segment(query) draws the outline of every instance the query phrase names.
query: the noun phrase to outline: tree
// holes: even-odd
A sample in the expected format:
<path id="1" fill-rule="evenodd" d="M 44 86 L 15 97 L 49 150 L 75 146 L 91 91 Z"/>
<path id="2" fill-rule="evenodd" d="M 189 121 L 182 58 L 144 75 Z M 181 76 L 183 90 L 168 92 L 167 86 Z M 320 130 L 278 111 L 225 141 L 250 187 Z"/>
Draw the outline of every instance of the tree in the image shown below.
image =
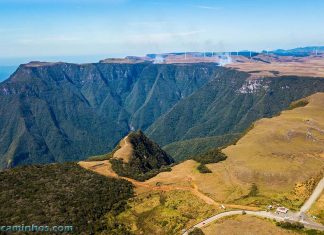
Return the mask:
<path id="1" fill-rule="evenodd" d="M 249 194 L 250 197 L 254 197 L 258 195 L 259 192 L 258 189 L 257 185 L 254 183 L 252 183 Z"/>

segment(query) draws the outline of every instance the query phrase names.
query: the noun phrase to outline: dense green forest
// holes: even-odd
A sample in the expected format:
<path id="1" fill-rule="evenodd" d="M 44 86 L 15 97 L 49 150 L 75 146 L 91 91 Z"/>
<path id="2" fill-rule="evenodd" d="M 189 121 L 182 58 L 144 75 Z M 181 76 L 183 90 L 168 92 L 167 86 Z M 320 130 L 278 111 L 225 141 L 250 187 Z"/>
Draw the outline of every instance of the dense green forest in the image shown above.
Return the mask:
<path id="1" fill-rule="evenodd" d="M 28 225 L 69 225 L 73 226 L 73 234 L 93 234 L 97 231 L 122 231 L 126 230 L 120 224 L 111 224 L 107 227 L 105 216 L 107 213 L 116 214 L 124 210 L 126 204 L 126 200 L 133 196 L 133 188 L 132 184 L 125 180 L 105 177 L 88 171 L 73 163 L 68 163 L 64 164 L 54 164 L 39 166 L 32 166 L 20 167 L 0 172 L 0 185 L 1 189 L 0 198 L 0 225 L 19 225 L 23 224 Z"/>
<path id="2" fill-rule="evenodd" d="M 174 154 L 177 161 L 181 161 L 194 154 L 201 153 L 209 148 L 223 146 L 234 140 L 230 137 L 243 132 L 255 121 L 261 118 L 273 116 L 288 108 L 291 102 L 324 90 L 324 80 L 320 78 L 290 76 L 273 78 L 262 78 L 251 81 L 247 73 L 206 63 L 188 64 L 153 64 L 149 63 L 127 64 L 112 64 L 98 63 L 81 65 L 65 63 L 43 64 L 39 66 L 32 64 L 20 66 L 10 79 L 0 83 L 0 127 L 2 140 L 0 144 L 0 169 L 22 165 L 85 160 L 88 156 L 101 155 L 112 150 L 118 141 L 132 130 L 142 129 L 148 137 Z M 186 141 L 199 139 L 208 137 L 215 137 L 215 143 L 210 139 L 201 147 Z M 106 155 L 98 159 L 107 159 Z"/>
<path id="3" fill-rule="evenodd" d="M 240 138 L 242 134 L 231 134 L 220 136 L 216 136 L 197 138 L 186 140 L 174 142 L 163 147 L 163 149 L 167 152 L 174 158 L 177 163 L 181 161 L 186 160 L 191 156 L 202 154 L 206 152 L 211 149 L 216 148 L 223 147 L 231 144 L 235 142 Z"/>
<path id="4" fill-rule="evenodd" d="M 291 76 L 279 77 L 275 79 L 271 78 L 265 78 L 251 81 L 246 78 L 246 74 L 236 71 L 222 71 L 217 78 L 202 87 L 190 96 L 181 100 L 168 112 L 152 124 L 145 132 L 147 136 L 162 146 L 170 144 L 174 142 L 206 137 L 242 133 L 254 122 L 259 119 L 265 117 L 271 117 L 277 115 L 283 110 L 287 109 L 293 101 L 306 97 L 319 91 L 324 91 L 324 80 L 320 78 Z"/>

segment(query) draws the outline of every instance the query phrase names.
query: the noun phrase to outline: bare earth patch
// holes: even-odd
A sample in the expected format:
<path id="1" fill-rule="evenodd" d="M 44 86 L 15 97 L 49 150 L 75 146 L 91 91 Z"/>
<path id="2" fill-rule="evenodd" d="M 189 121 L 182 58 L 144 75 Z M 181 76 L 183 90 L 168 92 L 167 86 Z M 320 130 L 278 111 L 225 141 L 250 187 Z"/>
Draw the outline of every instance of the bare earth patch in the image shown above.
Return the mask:
<path id="1" fill-rule="evenodd" d="M 122 162 L 128 163 L 133 154 L 133 148 L 130 142 L 129 141 L 128 136 L 127 136 L 121 140 L 119 144 L 120 148 L 114 153 L 113 157 L 116 158 L 121 159 L 124 161 Z"/>

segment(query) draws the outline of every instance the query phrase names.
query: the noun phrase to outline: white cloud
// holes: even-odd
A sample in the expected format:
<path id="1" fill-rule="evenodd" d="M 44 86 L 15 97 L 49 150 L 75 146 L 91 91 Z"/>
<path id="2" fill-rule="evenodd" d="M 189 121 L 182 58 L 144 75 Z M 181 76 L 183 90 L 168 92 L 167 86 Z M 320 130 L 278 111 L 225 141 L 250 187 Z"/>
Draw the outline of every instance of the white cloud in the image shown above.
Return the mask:
<path id="1" fill-rule="evenodd" d="M 193 6 L 200 9 L 213 10 L 220 10 L 223 8 L 214 6 L 202 5 L 195 5 Z"/>
<path id="2" fill-rule="evenodd" d="M 142 21 L 138 22 L 130 22 L 129 25 L 132 26 L 138 26 L 153 27 L 164 25 L 169 23 L 171 22 L 165 21 Z"/>

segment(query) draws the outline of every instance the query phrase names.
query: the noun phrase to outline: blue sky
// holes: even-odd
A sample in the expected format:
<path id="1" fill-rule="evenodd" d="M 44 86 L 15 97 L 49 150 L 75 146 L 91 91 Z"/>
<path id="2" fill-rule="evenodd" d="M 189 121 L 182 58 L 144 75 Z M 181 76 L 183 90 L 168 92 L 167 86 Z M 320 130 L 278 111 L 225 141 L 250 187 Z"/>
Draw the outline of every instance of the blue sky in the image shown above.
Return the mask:
<path id="1" fill-rule="evenodd" d="M 153 53 L 179 51 L 220 51 L 249 49 L 254 50 L 285 48 L 290 48 L 309 45 L 323 45 L 324 33 L 324 0 L 218 0 L 111 0 L 0 0 L 0 62 L 14 60 L 13 58 L 25 58 L 29 59 L 46 58 L 73 60 L 80 58 L 94 59 L 114 56 L 137 55 L 143 55 L 147 53 Z"/>

